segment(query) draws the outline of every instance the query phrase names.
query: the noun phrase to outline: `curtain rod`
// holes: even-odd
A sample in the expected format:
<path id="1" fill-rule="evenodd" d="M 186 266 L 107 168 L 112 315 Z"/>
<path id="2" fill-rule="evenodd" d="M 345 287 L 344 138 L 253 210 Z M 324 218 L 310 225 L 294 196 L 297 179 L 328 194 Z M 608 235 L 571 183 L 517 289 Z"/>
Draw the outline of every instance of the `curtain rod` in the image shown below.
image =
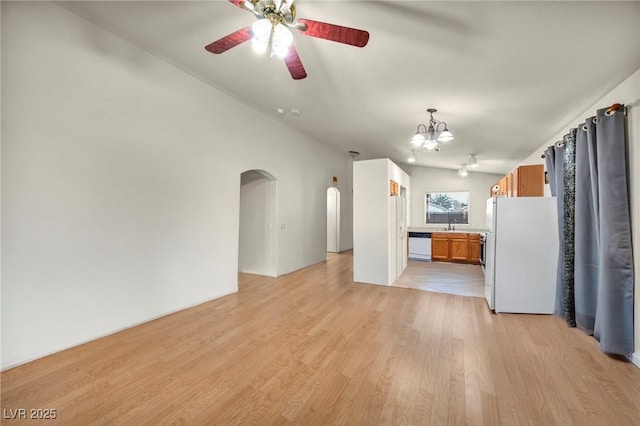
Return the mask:
<path id="1" fill-rule="evenodd" d="M 610 113 L 610 112 L 619 110 L 621 107 L 625 117 L 627 114 L 627 107 L 619 103 L 613 103 L 608 109 L 607 107 L 606 113 Z M 542 160 L 543 159 L 545 158 L 545 154 L 543 153 L 541 156 Z"/>
<path id="2" fill-rule="evenodd" d="M 607 113 L 611 113 L 612 111 L 616 111 L 621 108 L 623 109 L 623 112 L 625 116 L 627 113 L 627 107 L 623 105 L 618 103 L 613 103 L 606 111 Z"/>

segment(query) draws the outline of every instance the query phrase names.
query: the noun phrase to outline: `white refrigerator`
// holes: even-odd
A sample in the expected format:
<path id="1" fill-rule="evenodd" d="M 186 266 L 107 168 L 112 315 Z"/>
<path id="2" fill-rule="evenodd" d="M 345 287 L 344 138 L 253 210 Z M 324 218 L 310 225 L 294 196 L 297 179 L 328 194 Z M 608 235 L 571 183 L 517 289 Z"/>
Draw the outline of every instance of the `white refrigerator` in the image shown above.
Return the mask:
<path id="1" fill-rule="evenodd" d="M 557 206 L 555 197 L 493 197 L 487 200 L 487 217 L 485 281 L 485 295 L 490 308 L 496 312 L 514 313 L 553 314 L 555 297 L 558 248 Z"/>

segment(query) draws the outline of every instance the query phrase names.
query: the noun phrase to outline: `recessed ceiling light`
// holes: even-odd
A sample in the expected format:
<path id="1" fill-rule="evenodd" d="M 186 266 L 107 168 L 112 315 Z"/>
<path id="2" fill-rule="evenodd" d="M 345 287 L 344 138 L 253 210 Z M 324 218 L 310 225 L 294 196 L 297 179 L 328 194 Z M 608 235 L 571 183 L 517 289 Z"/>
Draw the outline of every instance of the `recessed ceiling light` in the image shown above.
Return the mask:
<path id="1" fill-rule="evenodd" d="M 301 115 L 301 110 L 297 108 L 293 108 L 287 109 L 281 107 L 277 107 L 279 108 L 276 108 L 276 112 L 280 115 L 284 115 L 289 114 L 297 117 Z"/>

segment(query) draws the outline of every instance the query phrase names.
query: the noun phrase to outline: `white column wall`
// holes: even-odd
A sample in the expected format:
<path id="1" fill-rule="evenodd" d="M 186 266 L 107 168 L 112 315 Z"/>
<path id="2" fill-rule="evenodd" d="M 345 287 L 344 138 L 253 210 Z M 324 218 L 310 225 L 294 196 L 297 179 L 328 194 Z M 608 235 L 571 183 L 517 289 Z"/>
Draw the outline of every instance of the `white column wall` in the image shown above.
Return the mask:
<path id="1" fill-rule="evenodd" d="M 350 156 L 309 138 L 264 115 L 51 2 L 2 2 L 2 338 L 2 369 L 22 363 L 204 301 L 237 291 L 240 173 L 252 169 L 267 170 L 278 178 L 278 274 L 284 274 L 326 259 L 326 189 L 335 175 L 348 186 L 351 178 Z M 343 216 L 343 235 L 351 235 L 351 212 Z"/>
<path id="2" fill-rule="evenodd" d="M 390 197 L 390 180 L 394 180 L 401 186 L 406 187 L 409 195 L 409 176 L 387 158 L 354 162 L 353 185 L 353 213 L 354 281 L 359 282 L 382 285 L 388 285 L 396 279 L 394 275 L 396 258 L 395 250 L 392 254 L 392 230 L 390 222 L 392 210 L 395 214 L 395 198 Z"/>
<path id="3" fill-rule="evenodd" d="M 389 185 L 387 177 L 387 159 L 379 159 L 375 160 L 357 161 L 353 164 L 353 280 L 359 282 L 383 285 L 388 285 L 388 237 L 389 209 L 388 205 L 389 191 Z"/>

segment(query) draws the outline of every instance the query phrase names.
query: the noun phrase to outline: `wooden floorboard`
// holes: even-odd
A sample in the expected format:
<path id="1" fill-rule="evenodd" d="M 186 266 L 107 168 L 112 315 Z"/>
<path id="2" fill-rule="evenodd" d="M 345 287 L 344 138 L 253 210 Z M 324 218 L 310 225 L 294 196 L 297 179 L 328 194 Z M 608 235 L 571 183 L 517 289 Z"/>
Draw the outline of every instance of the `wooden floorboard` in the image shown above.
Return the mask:
<path id="1" fill-rule="evenodd" d="M 634 425 L 640 420 L 640 370 L 630 363 L 601 353 L 595 340 L 552 316 L 538 315 L 492 314 L 484 299 L 402 288 L 353 283 L 351 253 L 330 254 L 327 261 L 277 279 L 241 274 L 239 292 L 3 372 L 1 386 L 3 424 L 125 425 L 194 424 L 396 425 Z M 56 408 L 56 420 L 13 420 L 6 418 L 18 408 Z"/>

